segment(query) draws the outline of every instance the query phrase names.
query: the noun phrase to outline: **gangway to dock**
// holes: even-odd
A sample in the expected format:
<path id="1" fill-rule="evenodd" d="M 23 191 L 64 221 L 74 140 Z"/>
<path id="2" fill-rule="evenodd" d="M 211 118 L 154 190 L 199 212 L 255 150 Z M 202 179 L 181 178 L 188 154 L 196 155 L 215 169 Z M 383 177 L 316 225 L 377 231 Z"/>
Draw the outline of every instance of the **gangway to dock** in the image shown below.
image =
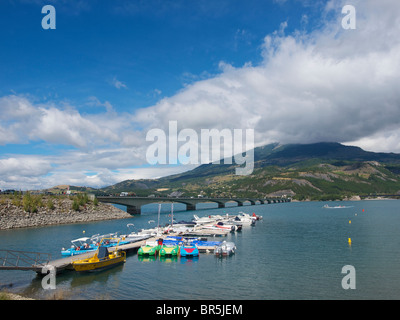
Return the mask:
<path id="1" fill-rule="evenodd" d="M 9 250 L 0 249 L 0 270 L 32 270 L 37 272 L 41 272 L 42 268 L 48 264 L 51 258 L 51 254 L 47 253 L 25 251 Z"/>

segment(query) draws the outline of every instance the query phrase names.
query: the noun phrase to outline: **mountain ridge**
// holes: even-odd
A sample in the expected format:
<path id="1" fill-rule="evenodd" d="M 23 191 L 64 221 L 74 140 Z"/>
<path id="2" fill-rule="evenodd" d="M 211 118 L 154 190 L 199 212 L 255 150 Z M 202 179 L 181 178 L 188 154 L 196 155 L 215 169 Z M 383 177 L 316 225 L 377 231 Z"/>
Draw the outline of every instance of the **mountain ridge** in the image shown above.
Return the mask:
<path id="1" fill-rule="evenodd" d="M 203 164 L 189 171 L 156 179 L 125 180 L 114 185 L 98 189 L 98 193 L 103 194 L 126 192 L 132 192 L 141 196 L 197 196 L 201 194 L 207 196 L 252 196 L 285 195 L 302 199 L 318 199 L 322 197 L 343 198 L 354 195 L 369 193 L 400 193 L 400 154 L 392 153 L 378 153 L 366 151 L 359 147 L 343 145 L 335 142 L 321 142 L 310 144 L 293 144 L 281 145 L 276 143 L 254 148 L 254 172 L 248 176 L 235 176 L 236 164 Z"/>

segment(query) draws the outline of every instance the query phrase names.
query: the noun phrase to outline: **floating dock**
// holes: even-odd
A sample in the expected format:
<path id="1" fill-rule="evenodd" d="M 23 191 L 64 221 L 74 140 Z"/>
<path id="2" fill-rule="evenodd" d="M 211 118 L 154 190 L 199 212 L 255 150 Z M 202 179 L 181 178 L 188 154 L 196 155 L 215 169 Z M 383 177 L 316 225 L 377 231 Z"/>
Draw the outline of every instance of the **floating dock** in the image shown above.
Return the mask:
<path id="1" fill-rule="evenodd" d="M 73 256 L 70 256 L 63 258 L 51 261 L 48 262 L 48 265 L 54 267 L 57 273 L 59 273 L 65 270 L 74 270 L 72 266 L 72 262 L 77 260 L 86 259 L 91 257 L 95 254 L 95 250 L 91 252 L 85 253 Z M 133 250 L 137 250 L 140 246 L 144 245 L 146 241 L 154 241 L 159 238 L 153 237 L 155 238 L 150 238 L 145 240 L 131 243 L 117 246 L 117 251 L 118 250 L 124 251 L 128 252 Z M 107 251 L 113 252 L 116 248 L 114 247 L 109 247 Z M 41 274 L 41 266 L 39 270 L 36 271 Z"/>
<path id="2" fill-rule="evenodd" d="M 58 259 L 50 261 L 46 264 L 49 268 L 54 267 L 57 273 L 60 273 L 66 270 L 73 270 L 72 262 L 76 260 L 86 259 L 92 257 L 95 253 L 95 251 L 90 252 Z M 154 237 L 145 240 L 117 246 L 117 250 L 129 252 L 137 250 L 148 241 L 157 241 L 157 239 L 172 235 L 170 234 L 167 235 Z M 214 247 L 206 246 L 198 246 L 199 252 L 204 253 L 214 253 Z M 42 272 L 43 265 L 34 265 L 29 269 L 35 271 L 39 274 L 43 273 Z M 107 249 L 111 252 L 115 251 L 116 247 L 110 247 Z M 228 233 L 222 232 L 224 233 L 219 232 L 220 235 L 225 235 Z M 201 236 L 206 236 L 205 234 L 201 234 Z M 193 236 L 193 234 L 190 235 Z"/>

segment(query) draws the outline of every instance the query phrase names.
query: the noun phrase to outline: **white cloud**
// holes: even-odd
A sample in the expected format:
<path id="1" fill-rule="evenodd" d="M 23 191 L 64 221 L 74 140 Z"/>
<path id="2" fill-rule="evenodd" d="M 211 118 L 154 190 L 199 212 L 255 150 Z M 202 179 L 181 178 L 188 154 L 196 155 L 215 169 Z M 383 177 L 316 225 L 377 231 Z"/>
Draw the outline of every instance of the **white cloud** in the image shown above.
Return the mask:
<path id="1" fill-rule="evenodd" d="M 0 98 L 0 110 L 2 111 L 0 115 L 0 144 L 13 143 L 26 143 L 30 141 L 44 141 L 53 144 L 69 145 L 79 149 L 96 147 L 118 143 L 121 139 L 121 133 L 123 130 L 132 129 L 133 119 L 131 115 L 122 113 L 118 114 L 114 111 L 110 103 L 106 101 L 103 105 L 107 108 L 107 113 L 100 113 L 83 115 L 71 106 L 61 107 L 54 104 L 35 104 L 26 98 L 19 96 L 13 95 Z"/>
<path id="2" fill-rule="evenodd" d="M 18 144 L 26 144 L 29 151 L 30 142 L 38 142 L 46 145 L 63 146 L 56 155 L 35 155 L 29 156 L 18 154 L 1 154 L 0 159 L 0 189 L 11 188 L 33 189 L 50 187 L 56 184 L 76 184 L 100 187 L 110 182 L 114 183 L 118 182 L 118 175 L 111 171 L 121 168 L 126 168 L 146 164 L 145 157 L 144 132 L 136 130 L 136 123 L 131 114 L 118 113 L 106 105 L 107 112 L 91 114 L 81 114 L 71 106 L 59 107 L 53 103 L 45 104 L 36 104 L 26 97 L 13 95 L 0 98 L 0 143 L 6 145 L 11 143 Z M 94 171 L 94 175 L 85 174 L 89 170 Z"/>
<path id="3" fill-rule="evenodd" d="M 146 132 L 154 127 L 168 131 L 168 123 L 172 120 L 178 122 L 178 130 L 190 128 L 199 133 L 201 129 L 240 129 L 251 128 L 255 130 L 256 145 L 279 141 L 283 143 L 306 143 L 322 141 L 336 141 L 350 143 L 373 151 L 400 152 L 400 93 L 398 86 L 400 78 L 400 4 L 397 0 L 365 0 L 352 2 L 357 10 L 357 30 L 344 30 L 341 26 L 341 10 L 346 1 L 329 1 L 322 14 L 323 28 L 307 34 L 300 30 L 286 36 L 288 22 L 283 21 L 279 30 L 266 36 L 261 47 L 263 62 L 257 66 L 247 63 L 242 67 L 236 68 L 224 62 L 220 63 L 221 74 L 191 80 L 189 85 L 173 96 L 162 99 L 153 106 L 139 110 L 134 114 L 119 114 L 108 101 L 103 103 L 96 98 L 91 99 L 92 105 L 105 107 L 106 111 L 94 114 L 82 114 L 72 107 L 62 107 L 51 104 L 36 104 L 26 97 L 13 95 L 0 98 L 0 144 L 42 141 L 56 145 L 63 144 L 74 147 L 74 151 L 66 151 L 54 156 L 39 156 L 3 155 L 0 160 L 0 182 L 29 187 L 36 185 L 49 186 L 62 183 L 96 186 L 112 184 L 125 179 L 162 176 L 180 171 L 183 167 L 167 167 L 133 168 L 144 164 L 147 145 L 145 138 Z M 119 89 L 126 88 L 125 84 L 114 78 L 111 84 Z"/>
<path id="4" fill-rule="evenodd" d="M 354 2 L 357 12 L 357 30 L 344 30 L 341 26 L 341 8 L 345 5 L 344 1 L 330 1 L 326 7 L 325 18 L 334 11 L 335 17 L 326 23 L 323 29 L 307 34 L 296 32 L 291 35 L 284 35 L 288 22 L 282 22 L 279 30 L 265 37 L 263 45 L 263 63 L 257 67 L 247 64 L 239 69 L 222 62 L 220 66 L 223 73 L 212 78 L 194 83 L 172 97 L 164 99 L 154 106 L 140 110 L 137 114 L 137 118 L 147 125 L 166 130 L 169 120 L 177 120 L 180 128 L 192 128 L 198 131 L 202 128 L 255 128 L 257 144 L 278 141 L 285 143 L 307 143 L 321 141 L 355 141 L 376 133 L 377 137 L 384 137 L 387 128 L 400 124 L 400 93 L 397 88 L 400 81 L 400 3 L 394 0 L 381 2 L 364 0 Z M 387 151 L 400 152 L 398 147 Z"/>
<path id="5" fill-rule="evenodd" d="M 400 149 L 400 129 L 398 128 L 391 130 L 386 130 L 382 132 L 378 132 L 369 136 L 364 137 L 355 141 L 351 141 L 344 143 L 347 145 L 356 145 L 368 151 L 379 152 L 391 152 L 395 151 L 398 153 Z"/>
<path id="6" fill-rule="evenodd" d="M 111 83 L 115 88 L 119 89 L 123 88 L 127 89 L 127 88 L 126 84 L 116 79 L 118 78 L 114 77 L 111 82 Z"/>
<path id="7" fill-rule="evenodd" d="M 19 156 L 17 157 L 11 157 L 4 159 L 0 159 L 0 189 L 26 189 L 28 185 L 32 189 L 38 188 L 42 185 L 41 180 L 52 170 L 51 162 L 41 157 L 31 156 Z"/>
<path id="8" fill-rule="evenodd" d="M 47 174 L 51 170 L 51 166 L 50 162 L 45 159 L 40 158 L 31 156 L 24 156 L 17 158 L 12 157 L 5 159 L 0 159 L 0 176 L 15 175 L 16 172 L 21 176 L 30 176 L 34 177 L 41 176 Z"/>

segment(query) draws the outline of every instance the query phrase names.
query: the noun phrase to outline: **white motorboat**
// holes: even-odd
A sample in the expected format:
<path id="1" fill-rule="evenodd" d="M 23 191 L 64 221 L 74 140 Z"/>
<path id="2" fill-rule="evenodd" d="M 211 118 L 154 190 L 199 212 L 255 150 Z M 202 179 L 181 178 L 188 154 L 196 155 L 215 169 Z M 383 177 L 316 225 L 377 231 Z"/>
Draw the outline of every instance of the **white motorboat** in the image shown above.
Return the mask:
<path id="1" fill-rule="evenodd" d="M 235 226 L 231 225 L 226 225 L 215 223 L 217 224 L 209 224 L 201 226 L 203 229 L 220 230 L 235 231 Z"/>
<path id="2" fill-rule="evenodd" d="M 164 233 L 171 233 L 184 234 L 188 232 L 193 231 L 194 227 L 193 225 L 186 225 L 174 224 L 173 226 L 169 226 L 165 228 L 164 229 Z"/>
<path id="3" fill-rule="evenodd" d="M 199 218 L 197 215 L 194 215 L 194 220 L 198 226 L 199 225 L 214 223 L 217 219 L 210 217 L 212 216 L 207 216 Z"/>
<path id="4" fill-rule="evenodd" d="M 147 235 L 154 236 L 158 235 L 161 231 L 161 229 L 159 228 L 152 228 L 150 229 L 140 229 L 138 232 L 138 234 L 143 235 Z"/>
<path id="5" fill-rule="evenodd" d="M 344 206 L 340 205 L 331 207 L 329 205 L 325 204 L 323 207 L 323 208 L 330 209 L 342 209 L 351 208 L 354 206 Z"/>
<path id="6" fill-rule="evenodd" d="M 235 243 L 231 242 L 223 241 L 219 246 L 215 247 L 214 252 L 216 255 L 221 256 L 228 256 L 234 254 L 236 249 Z"/>
<path id="7" fill-rule="evenodd" d="M 143 240 L 145 240 L 151 237 L 153 233 L 149 232 L 137 232 L 131 231 L 130 233 L 125 235 L 122 235 L 118 238 L 121 239 L 123 241 L 125 241 L 131 243 Z M 132 225 L 133 228 L 134 224 L 131 223 L 127 224 L 128 231 Z"/>
<path id="8" fill-rule="evenodd" d="M 253 217 L 246 213 L 240 212 L 236 217 L 231 220 L 233 222 L 237 223 L 241 223 L 244 225 L 254 225 L 257 219 L 255 218 L 257 217 Z"/>
<path id="9" fill-rule="evenodd" d="M 225 230 L 232 231 L 230 232 L 238 231 L 242 229 L 242 225 L 241 224 L 231 223 L 230 221 L 226 220 L 224 221 L 219 221 L 215 223 L 211 224 L 203 225 L 202 227 L 206 229 Z"/>

